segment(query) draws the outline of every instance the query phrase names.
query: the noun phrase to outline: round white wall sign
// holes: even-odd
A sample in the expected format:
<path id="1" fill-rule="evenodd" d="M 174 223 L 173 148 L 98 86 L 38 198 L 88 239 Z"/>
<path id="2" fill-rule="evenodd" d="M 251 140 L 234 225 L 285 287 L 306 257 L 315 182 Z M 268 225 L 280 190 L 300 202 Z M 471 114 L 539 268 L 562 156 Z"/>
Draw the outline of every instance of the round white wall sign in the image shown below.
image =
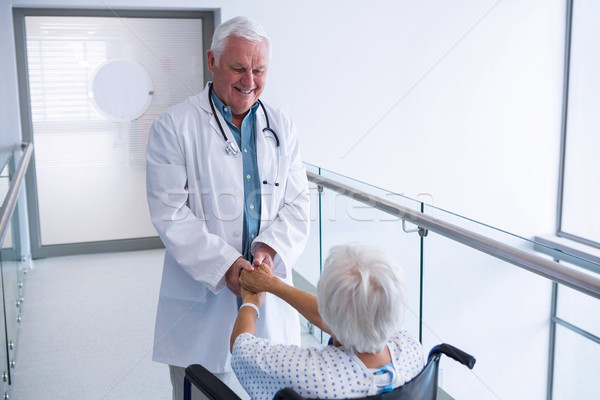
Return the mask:
<path id="1" fill-rule="evenodd" d="M 105 62 L 97 67 L 90 79 L 91 89 L 90 95 L 93 105 L 100 114 L 112 121 L 127 122 L 137 119 L 145 112 L 152 102 L 153 88 L 150 76 L 141 65 L 133 61 L 122 59 L 114 59 Z"/>

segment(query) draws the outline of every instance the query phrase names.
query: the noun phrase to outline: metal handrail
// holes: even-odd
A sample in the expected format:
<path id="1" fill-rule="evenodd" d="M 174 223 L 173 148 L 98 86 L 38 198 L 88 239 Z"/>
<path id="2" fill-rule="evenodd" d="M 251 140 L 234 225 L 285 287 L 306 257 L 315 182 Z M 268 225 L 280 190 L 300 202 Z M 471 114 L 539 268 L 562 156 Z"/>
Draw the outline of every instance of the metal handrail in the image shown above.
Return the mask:
<path id="1" fill-rule="evenodd" d="M 33 148 L 32 143 L 24 144 L 25 148 L 18 167 L 13 176 L 10 187 L 3 202 L 0 217 L 0 244 L 3 243 L 5 237 L 17 203 L 19 191 L 21 187 L 32 156 Z"/>
<path id="2" fill-rule="evenodd" d="M 420 227 L 436 233 L 454 241 L 458 242 L 515 265 L 596 298 L 600 299 L 600 276 L 589 271 L 552 261 L 532 253 L 501 242 L 422 213 L 399 205 L 391 201 L 356 189 L 336 181 L 311 172 L 307 171 L 308 180 L 316 184 L 327 188 L 389 214 L 410 222 Z"/>

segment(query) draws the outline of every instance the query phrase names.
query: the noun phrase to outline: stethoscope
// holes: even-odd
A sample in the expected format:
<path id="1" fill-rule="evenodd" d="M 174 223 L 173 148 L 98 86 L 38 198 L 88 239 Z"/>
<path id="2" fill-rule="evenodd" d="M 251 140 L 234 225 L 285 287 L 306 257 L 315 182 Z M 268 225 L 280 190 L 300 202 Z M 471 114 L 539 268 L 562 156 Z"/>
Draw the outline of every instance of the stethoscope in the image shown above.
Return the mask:
<path id="1" fill-rule="evenodd" d="M 264 113 L 267 126 L 261 130 L 263 133 L 270 132 L 276 144 L 277 159 L 276 166 L 276 174 L 273 183 L 269 183 L 267 180 L 263 180 L 262 184 L 269 185 L 279 186 L 278 178 L 279 172 L 280 141 L 277 134 L 270 126 L 268 115 L 266 109 L 261 101 L 257 100 Z M 237 156 L 240 152 L 233 142 L 234 141 L 228 139 L 226 135 L 223 127 L 216 112 L 212 96 L 213 89 L 211 84 L 209 87 L 209 91 L 208 95 L 211 108 L 220 130 L 222 136 L 226 143 L 226 147 L 225 149 L 227 154 L 233 156 Z"/>

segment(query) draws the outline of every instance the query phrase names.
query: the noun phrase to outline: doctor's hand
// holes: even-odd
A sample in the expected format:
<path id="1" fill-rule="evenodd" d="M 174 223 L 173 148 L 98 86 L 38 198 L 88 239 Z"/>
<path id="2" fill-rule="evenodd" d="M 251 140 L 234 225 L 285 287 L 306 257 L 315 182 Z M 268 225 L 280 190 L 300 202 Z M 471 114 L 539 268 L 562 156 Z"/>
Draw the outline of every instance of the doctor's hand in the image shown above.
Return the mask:
<path id="1" fill-rule="evenodd" d="M 264 263 L 270 268 L 271 272 L 274 271 L 274 263 L 273 261 L 275 257 L 276 253 L 274 249 L 267 245 L 262 242 L 254 254 L 254 266 L 258 266 Z"/>
<path id="2" fill-rule="evenodd" d="M 232 265 L 228 270 L 225 275 L 227 286 L 237 297 L 241 296 L 239 278 L 242 270 L 253 271 L 254 267 L 250 264 L 251 263 L 240 256 Z"/>

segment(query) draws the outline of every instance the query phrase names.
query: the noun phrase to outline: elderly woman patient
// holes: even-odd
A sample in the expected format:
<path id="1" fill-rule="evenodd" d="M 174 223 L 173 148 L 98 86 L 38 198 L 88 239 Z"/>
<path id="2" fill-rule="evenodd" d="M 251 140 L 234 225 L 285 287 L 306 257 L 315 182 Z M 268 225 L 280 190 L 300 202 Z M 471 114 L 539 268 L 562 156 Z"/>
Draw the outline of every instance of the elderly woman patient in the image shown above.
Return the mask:
<path id="1" fill-rule="evenodd" d="M 416 376 L 424 366 L 421 344 L 405 331 L 399 329 L 405 308 L 402 270 L 389 256 L 377 249 L 364 245 L 344 245 L 334 247 L 326 260 L 324 269 L 317 287 L 317 297 L 287 284 L 273 275 L 268 267 L 262 265 L 253 271 L 243 271 L 240 278 L 243 304 L 240 310 L 231 335 L 232 366 L 239 381 L 253 399 L 271 399 L 278 390 L 288 386 L 306 398 L 350 398 L 363 397 L 392 390 Z M 280 297 L 296 309 L 311 322 L 334 337 L 333 346 L 303 348 L 278 344 L 254 336 L 257 319 L 266 293 Z"/>

